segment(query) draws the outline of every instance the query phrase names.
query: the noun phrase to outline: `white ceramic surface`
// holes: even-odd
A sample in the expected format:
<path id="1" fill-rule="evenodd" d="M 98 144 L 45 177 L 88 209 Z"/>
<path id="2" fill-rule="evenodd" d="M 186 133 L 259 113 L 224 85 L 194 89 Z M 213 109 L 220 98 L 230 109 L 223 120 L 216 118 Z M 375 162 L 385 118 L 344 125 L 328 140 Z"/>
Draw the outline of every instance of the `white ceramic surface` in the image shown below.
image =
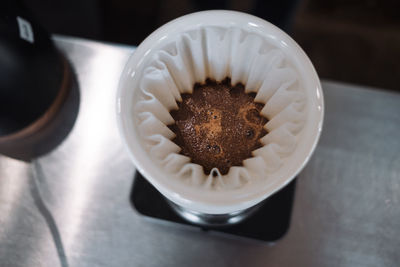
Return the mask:
<path id="1" fill-rule="evenodd" d="M 242 13 L 230 11 L 206 11 L 192 14 L 179 18 L 161 27 L 144 40 L 129 59 L 120 79 L 117 98 L 117 110 L 120 132 L 131 157 L 138 170 L 166 197 L 180 206 L 198 212 L 214 214 L 223 214 L 245 209 L 258 203 L 274 193 L 287 184 L 299 173 L 309 159 L 318 141 L 322 127 L 324 108 L 322 91 L 318 77 L 310 61 L 303 51 L 290 37 L 273 25 L 256 17 Z M 207 26 L 237 27 L 246 31 L 259 35 L 278 48 L 289 58 L 299 74 L 301 83 L 305 90 L 307 101 L 307 119 L 299 142 L 293 154 L 281 168 L 263 183 L 259 183 L 234 190 L 221 191 L 215 190 L 205 190 L 201 188 L 191 187 L 180 182 L 173 178 L 161 168 L 156 165 L 144 147 L 139 132 L 138 126 L 135 122 L 133 108 L 139 96 L 139 82 L 147 62 L 152 54 L 165 44 L 184 32 L 198 28 Z"/>

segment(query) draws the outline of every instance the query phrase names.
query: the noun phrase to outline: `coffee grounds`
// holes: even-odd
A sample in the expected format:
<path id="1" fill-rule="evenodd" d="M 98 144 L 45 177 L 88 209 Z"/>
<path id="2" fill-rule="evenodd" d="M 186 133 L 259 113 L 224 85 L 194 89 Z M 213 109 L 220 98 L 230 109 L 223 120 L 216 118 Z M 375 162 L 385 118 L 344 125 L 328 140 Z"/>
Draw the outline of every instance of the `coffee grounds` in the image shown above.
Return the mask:
<path id="1" fill-rule="evenodd" d="M 182 102 L 178 102 L 178 110 L 172 110 L 170 113 L 176 122 L 168 127 L 177 135 L 173 140 L 181 149 L 180 153 L 191 158 L 191 162 L 196 163 L 202 166 L 207 176 L 214 167 L 218 168 L 221 174 L 227 174 L 231 166 L 242 166 L 243 160 L 252 157 L 252 151 L 261 147 L 260 138 L 266 135 L 267 131 L 262 127 L 269 121 L 259 113 L 265 104 L 254 102 L 255 97 L 255 93 L 245 94 L 244 85 L 240 83 L 232 86 L 230 78 L 227 78 L 221 82 L 217 82 L 213 80 L 207 79 L 205 84 L 195 83 L 192 94 L 182 94 Z"/>

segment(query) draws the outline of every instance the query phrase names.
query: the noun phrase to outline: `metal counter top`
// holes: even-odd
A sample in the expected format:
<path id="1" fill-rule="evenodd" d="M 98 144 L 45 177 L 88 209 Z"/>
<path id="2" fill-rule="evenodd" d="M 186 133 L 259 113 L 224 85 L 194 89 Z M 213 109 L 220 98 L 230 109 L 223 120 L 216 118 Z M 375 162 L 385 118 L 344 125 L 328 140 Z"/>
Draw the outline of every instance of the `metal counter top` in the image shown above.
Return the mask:
<path id="1" fill-rule="evenodd" d="M 74 67 L 79 85 L 79 112 L 74 126 L 65 140 L 52 151 L 29 164 L 0 155 L 0 266 L 222 266 L 399 266 L 400 256 L 400 94 L 363 88 L 353 85 L 323 81 L 326 106 L 324 130 L 318 146 L 311 160 L 299 177 L 296 189 L 291 225 L 287 234 L 276 243 L 263 243 L 195 230 L 190 227 L 150 222 L 132 210 L 129 198 L 135 171 L 122 144 L 117 130 L 115 110 L 115 97 L 119 76 L 133 48 L 105 44 L 73 38 L 56 37 L 57 45 L 67 56 Z"/>

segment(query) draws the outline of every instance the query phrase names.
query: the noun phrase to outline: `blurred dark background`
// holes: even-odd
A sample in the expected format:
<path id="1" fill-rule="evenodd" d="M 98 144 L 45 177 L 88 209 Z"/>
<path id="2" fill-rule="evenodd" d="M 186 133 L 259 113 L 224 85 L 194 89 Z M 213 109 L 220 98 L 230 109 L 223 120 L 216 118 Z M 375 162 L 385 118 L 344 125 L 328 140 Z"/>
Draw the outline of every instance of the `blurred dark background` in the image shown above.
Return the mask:
<path id="1" fill-rule="evenodd" d="M 336 80 L 378 87 L 400 91 L 399 81 L 400 73 L 400 1 L 396 0 L 252 0 L 245 1 L 237 0 L 168 0 L 148 0 L 144 1 L 128 0 L 23 0 L 25 4 L 48 31 L 54 33 L 106 41 L 137 45 L 149 34 L 163 24 L 177 17 L 200 10 L 217 9 L 230 9 L 254 14 L 271 22 L 286 31 L 302 46 L 313 62 L 321 78 Z"/>

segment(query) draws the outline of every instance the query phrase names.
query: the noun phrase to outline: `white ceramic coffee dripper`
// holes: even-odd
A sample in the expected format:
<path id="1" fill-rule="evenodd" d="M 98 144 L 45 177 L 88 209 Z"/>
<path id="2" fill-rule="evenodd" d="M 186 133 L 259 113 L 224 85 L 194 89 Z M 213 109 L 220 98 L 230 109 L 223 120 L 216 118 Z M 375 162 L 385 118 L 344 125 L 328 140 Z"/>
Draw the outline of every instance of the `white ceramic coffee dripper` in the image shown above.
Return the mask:
<path id="1" fill-rule="evenodd" d="M 181 216 L 194 223 L 214 225 L 229 224 L 238 222 L 254 211 L 257 205 L 289 183 L 302 169 L 310 158 L 317 144 L 322 128 L 324 109 L 323 96 L 319 79 L 309 59 L 300 47 L 285 33 L 271 24 L 261 19 L 247 14 L 230 11 L 206 11 L 183 16 L 163 26 L 154 32 L 139 45 L 128 61 L 120 79 L 117 98 L 117 114 L 120 132 L 134 164 L 140 173 L 162 194 L 170 201 L 171 205 Z M 141 133 L 135 109 L 141 94 L 140 81 L 146 67 L 154 54 L 162 47 L 178 38 L 181 34 L 190 30 L 203 29 L 208 27 L 237 28 L 261 37 L 274 47 L 282 51 L 295 68 L 307 102 L 304 124 L 300 133 L 296 138 L 297 144 L 292 154 L 284 159 L 284 164 L 275 172 L 266 174 L 267 179 L 250 180 L 245 186 L 228 190 L 210 190 L 200 186 L 190 186 L 177 179 L 175 174 L 167 172 L 152 156 L 143 141 L 146 137 Z"/>

